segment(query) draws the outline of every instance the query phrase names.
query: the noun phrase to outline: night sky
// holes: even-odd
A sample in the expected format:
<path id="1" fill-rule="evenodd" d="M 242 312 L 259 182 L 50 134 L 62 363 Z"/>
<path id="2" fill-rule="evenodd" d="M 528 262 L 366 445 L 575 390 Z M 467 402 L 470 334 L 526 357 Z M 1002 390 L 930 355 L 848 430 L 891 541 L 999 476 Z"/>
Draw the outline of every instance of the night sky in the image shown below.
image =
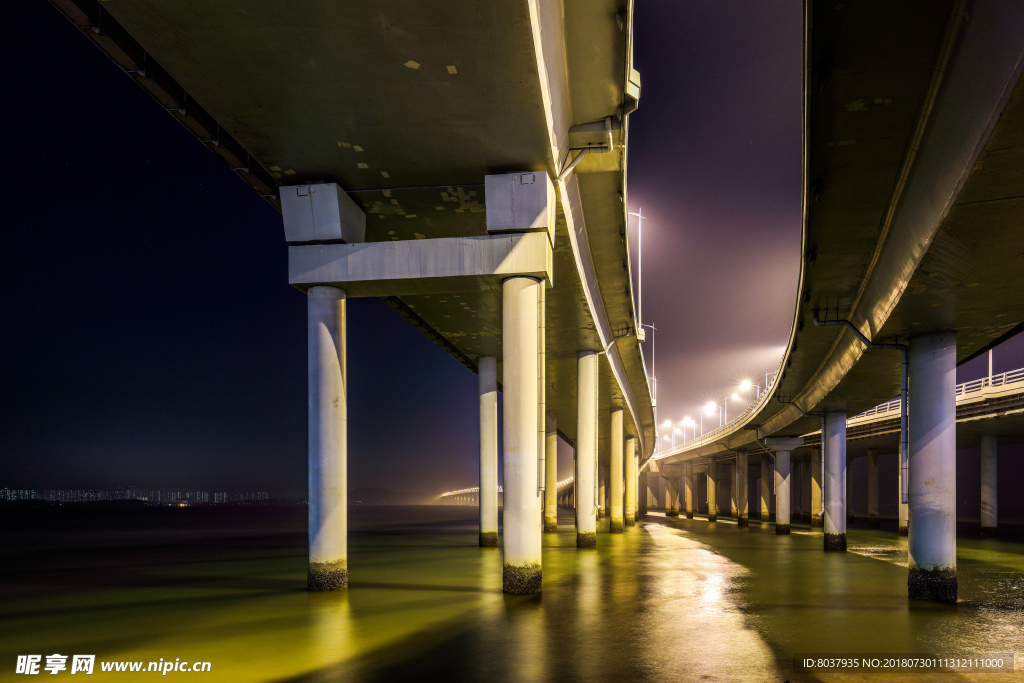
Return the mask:
<path id="1" fill-rule="evenodd" d="M 302 497 L 306 487 L 306 297 L 287 284 L 285 243 L 279 215 L 46 3 L 11 3 L 6 37 L 5 240 L 0 256 L 4 297 L 0 487 L 269 490 L 274 495 Z M 629 195 L 631 211 L 644 211 L 643 322 L 658 326 L 646 346 L 656 348 L 660 420 L 697 414 L 698 405 L 730 392 L 743 377 L 759 378 L 779 363 L 791 324 L 800 253 L 801 3 L 639 1 L 636 8 L 635 61 L 644 81 L 640 108 L 631 118 Z M 382 487 L 426 498 L 443 490 L 477 484 L 476 377 L 378 300 L 349 301 L 349 474 L 352 487 Z M 997 371 L 1020 366 L 1022 344 L 1014 340 L 1011 353 L 997 353 Z M 978 360 L 959 379 L 984 374 Z M 563 444 L 560 477 L 572 470 Z"/>

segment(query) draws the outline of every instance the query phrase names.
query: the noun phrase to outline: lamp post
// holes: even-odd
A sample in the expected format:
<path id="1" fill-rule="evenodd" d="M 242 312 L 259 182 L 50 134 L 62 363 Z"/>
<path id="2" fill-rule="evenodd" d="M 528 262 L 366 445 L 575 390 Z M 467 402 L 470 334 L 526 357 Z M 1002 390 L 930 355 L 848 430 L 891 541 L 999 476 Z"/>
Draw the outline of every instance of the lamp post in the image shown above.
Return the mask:
<path id="1" fill-rule="evenodd" d="M 711 416 L 717 409 L 720 419 L 720 427 L 723 425 L 722 418 L 723 415 L 721 406 L 714 402 L 708 402 L 705 406 L 702 414 L 702 418 L 704 414 Z M 703 436 L 703 427 L 702 420 L 701 418 L 701 433 Z"/>
<path id="2" fill-rule="evenodd" d="M 642 215 L 642 208 L 638 208 L 638 212 L 629 212 L 629 215 L 638 217 L 638 283 L 637 320 L 642 326 L 642 234 L 642 222 L 644 217 Z"/>
<path id="3" fill-rule="evenodd" d="M 688 416 L 687 416 L 682 419 L 683 429 L 683 439 L 685 444 L 686 439 L 685 430 L 686 426 L 691 426 L 692 430 L 692 438 L 696 438 L 696 424 L 694 420 Z"/>

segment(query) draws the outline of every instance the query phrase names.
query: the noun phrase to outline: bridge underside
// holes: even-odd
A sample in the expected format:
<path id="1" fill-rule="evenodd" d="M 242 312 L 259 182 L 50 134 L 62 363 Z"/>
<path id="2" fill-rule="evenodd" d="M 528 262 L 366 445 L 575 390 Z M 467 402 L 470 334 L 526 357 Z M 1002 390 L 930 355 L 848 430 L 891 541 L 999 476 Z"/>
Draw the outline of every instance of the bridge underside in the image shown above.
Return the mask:
<path id="1" fill-rule="evenodd" d="M 621 92 L 629 53 L 629 13 L 612 1 L 481 3 L 470 0 L 439 3 L 311 3 L 289 5 L 263 0 L 238 5 L 214 2 L 52 0 L 54 4 L 152 96 L 279 210 L 277 186 L 319 181 L 338 182 L 367 214 L 367 242 L 486 235 L 484 175 L 535 170 L 556 175 L 575 147 L 600 142 L 601 134 L 570 131 L 571 126 L 617 116 L 615 139 L 624 147 L 628 131 Z M 560 197 L 554 259 L 554 283 L 546 302 L 548 408 L 557 411 L 559 432 L 572 442 L 576 434 L 576 352 L 603 349 L 611 335 L 635 328 L 625 235 L 625 151 L 587 156 L 567 185 L 573 197 Z M 387 296 L 388 304 L 472 371 L 481 355 L 501 358 L 501 294 L 499 286 L 461 294 Z M 608 456 L 608 413 L 611 405 L 630 405 L 624 430 L 652 449 L 654 425 L 642 356 L 635 336 L 618 342 L 615 351 L 624 373 L 601 361 L 602 453 Z M 579 212 L 576 222 L 601 287 L 599 322 L 588 302 L 563 208 L 571 203 Z"/>

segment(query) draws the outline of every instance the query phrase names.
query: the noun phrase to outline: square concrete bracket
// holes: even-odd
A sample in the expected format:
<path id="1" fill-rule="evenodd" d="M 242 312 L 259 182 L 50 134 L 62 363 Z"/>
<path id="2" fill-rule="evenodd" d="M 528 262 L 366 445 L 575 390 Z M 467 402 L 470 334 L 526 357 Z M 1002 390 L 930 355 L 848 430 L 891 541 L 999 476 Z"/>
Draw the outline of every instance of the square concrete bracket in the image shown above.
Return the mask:
<path id="1" fill-rule="evenodd" d="M 337 183 L 320 183 L 316 184 L 279 187 L 286 241 L 290 243 L 319 242 L 334 242 L 359 243 L 365 240 L 366 215 Z"/>
<path id="2" fill-rule="evenodd" d="M 546 173 L 539 172 L 485 175 L 485 195 L 487 231 L 491 234 L 521 232 L 547 232 L 552 247 L 555 241 L 555 219 L 556 197 L 554 187 Z"/>
<path id="3" fill-rule="evenodd" d="M 768 437 L 765 441 L 769 447 L 777 451 L 791 452 L 802 445 L 804 441 L 803 437 Z"/>
<path id="4" fill-rule="evenodd" d="M 517 234 L 344 244 L 297 245 L 289 246 L 289 283 L 302 290 L 315 285 L 332 285 L 344 289 L 349 297 L 375 297 L 482 291 L 500 291 L 503 279 L 515 276 L 527 276 L 552 282 L 552 248 L 546 233 L 519 233 Z"/>

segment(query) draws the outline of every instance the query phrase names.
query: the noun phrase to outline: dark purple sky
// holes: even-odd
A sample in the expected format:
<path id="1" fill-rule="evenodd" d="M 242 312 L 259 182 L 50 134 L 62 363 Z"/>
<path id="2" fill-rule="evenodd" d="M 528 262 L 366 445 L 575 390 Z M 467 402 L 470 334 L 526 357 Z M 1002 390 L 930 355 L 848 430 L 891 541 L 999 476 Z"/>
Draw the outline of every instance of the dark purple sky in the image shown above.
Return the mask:
<path id="1" fill-rule="evenodd" d="M 48 4 L 34 1 L 7 6 L 9 25 L 18 27 L 4 41 L 5 84 L 4 245 L 0 253 L 4 305 L 0 475 L 1 487 L 154 487 L 269 491 L 301 497 L 306 487 L 305 298 L 287 284 L 281 217 L 116 68 Z M 629 203 L 649 216 L 644 235 L 644 321 L 659 327 L 648 347 L 656 346 L 661 418 L 679 418 L 729 391 L 743 376 L 758 377 L 777 364 L 791 324 L 799 241 L 800 145 L 800 3 L 640 1 L 636 7 L 635 62 L 643 77 L 642 101 L 631 121 Z M 378 486 L 425 495 L 476 484 L 476 378 L 377 300 L 355 300 L 349 303 L 350 486 Z M 561 477 L 572 469 L 567 450 L 562 449 Z"/>

